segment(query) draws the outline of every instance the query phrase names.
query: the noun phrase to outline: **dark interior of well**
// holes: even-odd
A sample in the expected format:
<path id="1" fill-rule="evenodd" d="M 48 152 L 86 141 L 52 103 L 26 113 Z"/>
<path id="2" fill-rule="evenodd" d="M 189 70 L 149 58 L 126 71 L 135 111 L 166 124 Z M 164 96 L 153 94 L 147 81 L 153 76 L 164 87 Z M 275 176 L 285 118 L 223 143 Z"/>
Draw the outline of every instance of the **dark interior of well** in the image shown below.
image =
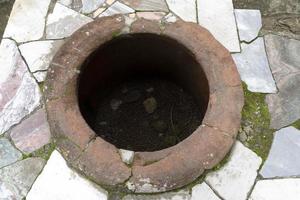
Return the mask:
<path id="1" fill-rule="evenodd" d="M 201 123 L 207 108 L 209 96 L 208 82 L 201 67 L 188 49 L 174 40 L 163 36 L 152 34 L 127 34 L 115 38 L 101 46 L 86 60 L 82 67 L 78 83 L 78 97 L 81 113 L 91 128 L 101 137 L 119 148 L 137 151 L 153 151 L 163 149 L 175 145 L 189 136 Z"/>

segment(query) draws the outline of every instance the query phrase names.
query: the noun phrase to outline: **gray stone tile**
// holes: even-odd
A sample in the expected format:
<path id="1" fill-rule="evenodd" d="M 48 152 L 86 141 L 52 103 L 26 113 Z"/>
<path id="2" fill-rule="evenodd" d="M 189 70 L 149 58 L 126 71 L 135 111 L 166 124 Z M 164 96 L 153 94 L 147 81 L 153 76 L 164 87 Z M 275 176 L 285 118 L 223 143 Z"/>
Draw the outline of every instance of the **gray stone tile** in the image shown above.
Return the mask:
<path id="1" fill-rule="evenodd" d="M 165 1 L 166 0 L 121 0 L 121 2 L 122 2 L 134 9 L 138 11 L 158 11 L 169 12 L 168 7 Z"/>
<path id="2" fill-rule="evenodd" d="M 49 39 L 59 39 L 68 37 L 74 33 L 77 30 L 84 25 L 92 21 L 92 19 L 73 10 L 66 7 L 59 3 L 56 3 L 55 7 L 54 8 L 53 13 L 49 14 L 46 25 L 46 38 Z"/>
<path id="3" fill-rule="evenodd" d="M 208 200 L 221 200 L 208 185 L 204 182 L 205 183 L 199 184 L 197 185 L 192 188 L 192 196 L 191 200 L 201 200 L 199 199 Z"/>
<path id="4" fill-rule="evenodd" d="M 231 52 L 240 52 L 240 46 L 235 19 L 233 7 L 232 0 L 197 0 L 198 16 L 198 20 L 199 24 L 208 29 L 220 43 L 224 46 Z"/>
<path id="5" fill-rule="evenodd" d="M 197 23 L 197 14 L 196 1 L 186 0 L 166 0 L 170 10 L 183 20 L 190 22 L 193 22 Z"/>
<path id="6" fill-rule="evenodd" d="M 43 109 L 40 109 L 22 122 L 22 123 L 13 128 L 10 134 L 10 136 L 12 139 L 16 147 L 26 154 L 31 153 L 36 150 L 49 143 L 51 135 L 49 126 L 47 121 L 45 109 L 41 108 Z"/>
<path id="7" fill-rule="evenodd" d="M 258 181 L 250 197 L 249 196 L 249 200 L 299 200 L 300 198 L 300 179 L 292 178 L 288 179 L 268 180 L 262 180 Z"/>
<path id="8" fill-rule="evenodd" d="M 107 9 L 102 13 L 98 16 L 101 17 L 106 16 L 110 16 L 116 14 L 126 14 L 133 13 L 136 11 L 134 10 L 128 6 L 124 4 L 117 1 L 114 3 Z"/>
<path id="9" fill-rule="evenodd" d="M 235 145 L 227 163 L 223 167 L 217 171 L 209 173 L 206 178 L 206 182 L 225 200 L 246 200 L 248 192 L 249 192 L 254 184 L 257 175 L 257 171 L 261 165 L 262 159 L 249 149 L 244 146 L 240 142 L 236 142 L 236 145 Z"/>
<path id="10" fill-rule="evenodd" d="M 262 23 L 261 14 L 259 10 L 238 9 L 235 9 L 235 14 L 238 28 L 240 40 L 243 41 L 249 42 L 253 40 L 257 37 L 260 30 L 262 26 Z"/>
<path id="11" fill-rule="evenodd" d="M 4 167 L 13 163 L 21 159 L 22 158 L 22 154 L 16 149 L 14 148 L 8 139 L 4 138 L 0 138 L 0 168 Z"/>
<path id="12" fill-rule="evenodd" d="M 265 35 L 266 48 L 272 72 L 278 87 L 279 93 L 277 94 L 268 95 L 266 99 L 269 109 L 271 116 L 271 127 L 277 129 L 287 126 L 300 118 L 300 75 L 300 41 L 290 39 L 274 35 Z"/>
<path id="13" fill-rule="evenodd" d="M 0 48 L 0 64 L 1 68 L 0 81 L 0 135 L 4 133 L 14 125 L 19 123 L 23 118 L 29 114 L 36 108 L 40 105 L 41 94 L 38 86 L 36 82 L 29 72 L 26 65 L 21 56 L 15 43 L 11 40 L 3 39 Z"/>
<path id="14" fill-rule="evenodd" d="M 95 11 L 96 10 L 105 3 L 105 0 L 58 0 L 58 2 L 76 11 L 80 12 L 84 14 L 89 14 Z"/>
<path id="15" fill-rule="evenodd" d="M 188 190 L 179 190 L 181 191 L 173 192 L 168 192 L 160 194 L 148 195 L 127 195 L 121 200 L 190 200 L 191 198 L 191 197 Z"/>
<path id="16" fill-rule="evenodd" d="M 260 173 L 264 178 L 285 177 L 296 176 L 300 176 L 300 131 L 293 127 L 287 127 L 275 132 L 275 135 L 271 149 L 267 159 L 264 164 L 260 172 Z"/>
<path id="17" fill-rule="evenodd" d="M 38 177 L 32 187 L 26 198 L 28 200 L 81 200 L 85 199 L 90 200 L 107 200 L 108 193 L 100 187 L 85 179 L 80 176 L 74 171 L 68 167 L 66 162 L 56 149 L 51 155 L 47 163 L 42 172 Z"/>
<path id="18" fill-rule="evenodd" d="M 21 200 L 25 197 L 32 185 L 38 175 L 41 171 L 45 163 L 44 159 L 38 158 L 29 158 L 24 160 L 23 160 L 16 163 L 7 167 L 0 169 L 0 199 L 11 200 Z"/>
<path id="19" fill-rule="evenodd" d="M 265 51 L 265 47 L 263 38 L 259 36 L 256 40 L 249 44 L 242 43 L 241 45 L 242 49 L 241 53 L 232 54 L 236 64 L 242 80 L 247 84 L 249 90 L 253 92 L 268 93 L 276 93 L 277 91 L 276 85 L 269 67 L 267 56 Z"/>
<path id="20" fill-rule="evenodd" d="M 41 38 L 44 34 L 45 22 L 45 18 L 47 14 L 49 5 L 52 0 L 16 0 L 15 2 L 9 19 L 3 37 L 12 38 L 18 42 L 24 42 L 28 41 L 37 40 Z"/>

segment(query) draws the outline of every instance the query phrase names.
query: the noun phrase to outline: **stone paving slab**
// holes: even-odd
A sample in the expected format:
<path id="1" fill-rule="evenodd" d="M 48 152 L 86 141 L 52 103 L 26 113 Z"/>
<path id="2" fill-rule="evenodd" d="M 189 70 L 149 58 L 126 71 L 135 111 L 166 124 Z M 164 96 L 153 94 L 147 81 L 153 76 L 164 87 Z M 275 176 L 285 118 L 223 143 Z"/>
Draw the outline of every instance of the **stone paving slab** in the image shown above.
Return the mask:
<path id="1" fill-rule="evenodd" d="M 285 177 L 296 176 L 300 176 L 300 131 L 293 127 L 287 127 L 275 132 L 275 135 L 271 149 L 267 159 L 264 164 L 261 170 L 260 169 L 260 173 L 264 178 Z"/>
<path id="2" fill-rule="evenodd" d="M 84 14 L 89 14 L 93 12 L 99 8 L 99 7 L 105 3 L 105 0 L 58 0 L 58 2 L 76 11 L 80 12 Z"/>
<path id="3" fill-rule="evenodd" d="M 192 196 L 191 200 L 221 200 L 214 192 L 206 183 L 202 183 L 197 185 L 192 188 Z"/>
<path id="4" fill-rule="evenodd" d="M 59 3 L 56 3 L 53 11 L 48 17 L 46 25 L 46 38 L 49 39 L 60 39 L 68 37 L 78 29 L 87 23 L 92 21 L 92 19 L 73 10 L 66 7 Z"/>
<path id="5" fill-rule="evenodd" d="M 250 42 L 256 38 L 257 37 L 262 26 L 262 23 L 261 14 L 259 10 L 238 9 L 237 9 L 235 9 L 235 13 L 237 24 L 238 29 L 239 33 L 239 37 L 241 41 Z"/>
<path id="6" fill-rule="evenodd" d="M 300 75 L 300 41 L 294 40 L 279 36 L 273 35 L 265 35 L 266 48 L 270 64 L 271 69 L 279 90 L 279 94 L 272 94 L 267 96 L 266 100 L 268 104 L 269 109 L 271 116 L 271 128 L 278 129 L 289 125 L 300 118 Z"/>
<path id="7" fill-rule="evenodd" d="M 40 105 L 41 94 L 38 86 L 36 82 L 29 72 L 25 63 L 20 54 L 16 44 L 14 41 L 7 39 L 3 39 L 0 46 L 0 65 L 1 69 L 0 78 L 0 135 L 4 133 L 14 125 L 19 123 L 23 118 L 29 114 L 36 108 Z"/>
<path id="8" fill-rule="evenodd" d="M 31 153 L 45 145 L 49 143 L 51 135 L 49 125 L 47 121 L 45 109 L 40 109 L 26 119 L 20 124 L 12 129 L 10 136 L 12 139 L 17 148 L 23 152 L 28 154 Z"/>
<path id="9" fill-rule="evenodd" d="M 196 1 L 186 0 L 166 0 L 169 7 L 171 11 L 181 18 L 181 19 L 186 21 L 191 22 L 197 23 L 197 14 Z"/>
<path id="10" fill-rule="evenodd" d="M 125 14 L 134 13 L 135 11 L 135 10 L 124 4 L 117 1 L 114 3 L 107 9 L 102 13 L 98 16 L 101 17 L 106 16 L 110 16 L 116 14 Z"/>
<path id="11" fill-rule="evenodd" d="M 79 176 L 76 172 L 72 170 L 68 167 L 66 162 L 63 158 L 58 151 L 55 150 L 51 155 L 44 169 L 35 182 L 32 187 L 26 198 L 28 200 L 68 200 L 66 199 L 75 200 L 81 200 L 85 199 L 92 200 L 106 200 L 108 196 L 107 192 L 98 186 L 93 184 L 87 180 Z"/>
<path id="12" fill-rule="evenodd" d="M 16 149 L 13 146 L 8 139 L 4 138 L 0 138 L 0 168 L 4 167 L 13 163 L 21 159 L 22 158 L 22 154 Z"/>
<path id="13" fill-rule="evenodd" d="M 250 191 L 254 183 L 257 176 L 257 171 L 262 163 L 262 159 L 249 149 L 244 146 L 239 142 L 237 141 L 230 156 L 228 161 L 222 168 L 217 171 L 209 173 L 206 177 L 206 182 L 225 200 L 246 200 L 248 192 Z"/>
<path id="14" fill-rule="evenodd" d="M 17 162 L 14 164 L 1 169 L 0 170 L 0 199 L 7 200 L 23 200 L 26 195 L 31 187 L 36 178 L 41 171 L 45 163 L 44 159 L 38 158 L 27 158 L 27 159 Z"/>
<path id="15" fill-rule="evenodd" d="M 232 0 L 221 0 L 223 1 L 215 0 L 197 0 L 198 16 L 198 20 L 199 24 L 208 29 L 220 43 L 221 43 L 231 52 L 240 52 L 240 46 L 235 19 L 233 7 Z"/>
<path id="16" fill-rule="evenodd" d="M 169 192 L 161 194 L 151 195 L 127 195 L 121 200 L 189 200 L 191 199 L 191 195 L 190 195 L 188 190 L 180 190 L 182 191 L 173 192 Z M 207 199 L 206 199 L 204 200 L 209 200 Z"/>
<path id="17" fill-rule="evenodd" d="M 26 62 L 27 63 L 30 70 L 33 74 L 35 78 L 39 80 L 39 82 L 41 82 L 45 80 L 43 78 L 39 78 L 39 74 L 44 71 L 46 72 L 53 57 L 57 51 L 63 43 L 63 40 L 48 40 L 46 41 L 38 41 L 26 43 L 19 46 L 20 51 Z"/>
<path id="18" fill-rule="evenodd" d="M 45 18 L 47 14 L 49 5 L 52 0 L 16 0 L 14 4 L 13 8 L 4 33 L 4 38 L 12 38 L 18 42 L 23 42 L 41 39 L 44 33 L 45 22 Z"/>
<path id="19" fill-rule="evenodd" d="M 300 179 L 292 178 L 289 179 L 265 180 L 258 181 L 249 199 L 250 200 L 299 200 L 300 198 Z"/>
<path id="20" fill-rule="evenodd" d="M 271 72 L 269 65 L 268 60 L 265 49 L 264 40 L 262 37 L 256 38 L 256 40 L 249 44 L 242 43 L 241 45 L 242 49 L 241 53 L 232 54 L 234 60 L 236 64 L 242 80 L 247 84 L 248 88 L 251 92 L 270 93 L 276 93 L 277 91 L 276 85 Z"/>
<path id="21" fill-rule="evenodd" d="M 165 1 L 166 0 L 119 0 L 124 3 L 130 7 L 138 11 L 157 11 L 168 12 L 168 7 Z"/>

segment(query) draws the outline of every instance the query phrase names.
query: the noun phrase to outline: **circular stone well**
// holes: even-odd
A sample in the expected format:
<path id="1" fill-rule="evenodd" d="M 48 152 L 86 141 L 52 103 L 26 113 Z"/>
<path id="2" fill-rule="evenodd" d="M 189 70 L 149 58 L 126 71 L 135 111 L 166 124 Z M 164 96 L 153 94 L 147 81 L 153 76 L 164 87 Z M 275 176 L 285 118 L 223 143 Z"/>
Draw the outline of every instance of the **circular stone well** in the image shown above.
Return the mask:
<path id="1" fill-rule="evenodd" d="M 230 54 L 207 30 L 196 24 L 180 21 L 173 23 L 165 23 L 140 19 L 131 22 L 126 16 L 117 15 L 101 18 L 84 26 L 73 34 L 60 49 L 51 63 L 45 87 L 45 97 L 49 123 L 58 148 L 67 160 L 68 164 L 101 185 L 118 188 L 123 187 L 137 193 L 144 193 L 163 192 L 181 187 L 193 181 L 207 169 L 211 169 L 222 160 L 232 147 L 240 125 L 243 94 L 240 78 L 235 65 Z M 114 111 L 108 110 L 103 107 L 99 106 L 110 93 L 121 84 L 133 80 L 139 82 L 147 80 L 156 81 L 168 81 L 166 85 L 184 92 L 192 99 L 189 103 L 195 102 L 193 109 L 198 123 L 192 127 L 177 141 L 166 145 L 155 145 L 161 141 L 156 134 L 145 128 L 135 135 L 132 130 L 141 128 L 138 120 L 134 121 L 135 109 L 129 108 L 127 114 L 111 120 L 125 120 L 112 125 L 118 130 L 125 129 L 124 133 L 119 131 L 111 132 L 107 129 L 98 128 L 98 117 Z M 119 149 L 129 149 L 135 151 L 133 161 L 130 165 L 123 163 Z M 122 104 L 115 100 L 117 107 Z M 163 101 L 165 97 L 155 97 Z M 170 105 L 165 105 L 160 108 L 161 110 Z"/>

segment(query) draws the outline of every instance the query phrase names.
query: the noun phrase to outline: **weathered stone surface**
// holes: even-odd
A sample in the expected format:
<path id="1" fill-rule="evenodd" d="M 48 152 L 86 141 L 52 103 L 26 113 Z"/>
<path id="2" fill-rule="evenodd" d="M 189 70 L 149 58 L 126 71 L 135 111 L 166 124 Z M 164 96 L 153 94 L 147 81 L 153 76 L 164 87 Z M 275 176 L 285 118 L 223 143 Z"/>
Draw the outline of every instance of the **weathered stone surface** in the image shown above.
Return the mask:
<path id="1" fill-rule="evenodd" d="M 164 17 L 163 20 L 164 21 L 168 23 L 175 23 L 177 21 L 177 17 L 172 13 L 170 13 Z"/>
<path id="2" fill-rule="evenodd" d="M 99 17 L 115 15 L 116 14 L 125 14 L 134 13 L 135 11 L 133 9 L 126 5 L 117 1 L 114 3 L 107 9 L 102 13 L 99 16 Z"/>
<path id="3" fill-rule="evenodd" d="M 0 48 L 0 64 L 1 68 L 0 81 L 0 135 L 4 133 L 14 125 L 18 123 L 26 116 L 33 111 L 36 107 L 40 105 L 40 100 L 41 96 L 39 88 L 37 84 L 28 71 L 26 65 L 21 56 L 15 43 L 11 40 L 7 39 L 3 39 Z"/>
<path id="4" fill-rule="evenodd" d="M 120 148 L 119 152 L 121 156 L 122 161 L 127 164 L 130 165 L 132 163 L 134 156 L 134 152 L 132 151 L 121 149 Z"/>
<path id="5" fill-rule="evenodd" d="M 231 52 L 240 52 L 240 47 L 237 30 L 234 14 L 232 0 L 225 0 L 221 1 L 217 0 L 197 0 L 198 16 L 198 20 L 199 24 L 206 28 L 213 34 L 216 39 L 220 42 Z"/>
<path id="6" fill-rule="evenodd" d="M 248 89 L 253 92 L 270 93 L 276 93 L 277 91 L 276 85 L 269 67 L 267 56 L 265 50 L 264 42 L 263 38 L 259 37 L 254 41 L 250 44 L 241 43 L 242 51 L 241 53 L 234 54 L 232 55 L 234 59 L 236 64 L 242 80 L 246 82 Z"/>
<path id="7" fill-rule="evenodd" d="M 292 178 L 288 178 L 290 179 L 266 180 L 262 180 L 258 181 L 250 197 L 249 196 L 249 200 L 284 200 L 282 199 L 291 200 L 299 200 L 300 198 L 300 179 Z"/>
<path id="8" fill-rule="evenodd" d="M 45 162 L 43 159 L 39 158 L 30 158 L 23 160 L 2 169 L 0 169 L 0 199 L 17 200 L 21 200 L 25 197 L 32 185 L 36 178 L 43 168 Z"/>
<path id="9" fill-rule="evenodd" d="M 136 10 L 141 11 L 159 11 L 168 12 L 168 7 L 165 1 L 166 0 L 122 0 L 120 1 L 126 4 Z"/>
<path id="10" fill-rule="evenodd" d="M 196 1 L 186 0 L 166 0 L 170 10 L 182 19 L 189 22 L 193 22 L 197 23 L 197 14 Z"/>
<path id="11" fill-rule="evenodd" d="M 262 159 L 253 152 L 247 148 L 243 146 L 240 142 L 236 142 L 236 144 L 229 158 L 229 160 L 220 170 L 213 172 L 209 173 L 206 178 L 207 183 L 216 190 L 220 196 L 226 200 L 246 200 L 248 192 L 251 190 L 252 185 L 253 185 L 257 175 L 257 170 L 259 169 Z"/>
<path id="12" fill-rule="evenodd" d="M 163 194 L 151 195 L 127 195 L 121 200 L 190 200 L 191 198 L 191 197 L 188 190 L 180 190 L 180 191 L 164 193 Z M 208 200 L 210 199 L 206 199 L 204 200 Z"/>
<path id="13" fill-rule="evenodd" d="M 22 123 L 12 129 L 10 135 L 16 147 L 25 153 L 31 153 L 36 150 L 40 148 L 46 144 L 50 142 L 51 133 L 50 132 L 49 126 L 47 121 L 46 114 L 44 109 L 40 109 L 22 122 Z"/>
<path id="14" fill-rule="evenodd" d="M 299 119 L 300 119 L 300 106 L 299 108 L 300 100 L 300 55 L 300 41 L 289 39 L 282 37 L 274 35 L 265 36 L 266 47 L 271 69 L 276 82 L 279 92 L 280 93 L 268 95 L 266 99 L 269 109 L 271 116 L 271 128 L 279 129 L 280 128 L 288 125 Z"/>
<path id="15" fill-rule="evenodd" d="M 100 184 L 109 185 L 116 185 L 125 182 L 129 178 L 131 174 L 131 170 L 122 161 L 117 149 L 115 147 L 99 138 L 96 138 L 96 140 L 90 143 L 88 148 L 86 150 L 81 156 L 78 160 L 77 163 L 79 169 L 84 169 L 83 173 L 84 173 L 90 177 L 96 182 Z"/>
<path id="16" fill-rule="evenodd" d="M 46 38 L 49 39 L 59 39 L 64 38 L 69 36 L 82 26 L 87 23 L 92 21 L 92 19 L 83 15 L 80 14 L 75 11 L 68 8 L 64 6 L 57 2 L 54 8 L 53 13 L 49 14 L 46 25 Z"/>
<path id="17" fill-rule="evenodd" d="M 25 0 L 27 1 L 20 0 L 16 0 L 13 7 L 7 26 L 4 33 L 4 37 L 9 37 L 13 39 L 18 42 L 23 42 L 40 39 L 44 35 L 45 20 L 51 0 L 42 0 L 44 1 L 36 0 Z"/>
<path id="18" fill-rule="evenodd" d="M 45 41 L 39 41 L 26 43 L 19 46 L 20 51 L 27 63 L 30 70 L 31 71 L 38 82 L 43 82 L 45 79 L 47 74 L 46 70 L 47 70 L 52 59 L 55 54 L 61 45 L 62 45 L 63 41 L 55 40 L 49 40 Z"/>
<path id="19" fill-rule="evenodd" d="M 26 198 L 28 200 L 61 200 L 65 199 L 80 200 L 84 199 L 95 200 L 106 200 L 108 195 L 106 191 L 85 179 L 81 177 L 67 166 L 66 162 L 60 154 L 55 150 L 50 157 L 44 169 L 35 182 L 32 187 Z"/>
<path id="20" fill-rule="evenodd" d="M 80 12 L 84 14 L 89 14 L 91 13 L 101 6 L 105 1 L 106 0 L 59 0 L 58 2 L 76 11 Z"/>
<path id="21" fill-rule="evenodd" d="M 239 33 L 240 40 L 243 41 L 250 42 L 256 38 L 262 26 L 262 23 L 261 14 L 259 10 L 238 9 L 237 9 L 235 9 L 235 13 L 237 25 Z"/>
<path id="22" fill-rule="evenodd" d="M 137 12 L 137 16 L 140 18 L 142 18 L 150 20 L 161 20 L 165 15 L 165 13 L 163 12 Z"/>
<path id="23" fill-rule="evenodd" d="M 283 177 L 296 176 L 300 176 L 300 131 L 293 127 L 287 127 L 275 132 L 275 136 L 273 142 L 269 155 L 260 172 L 260 173 L 264 178 Z"/>
<path id="24" fill-rule="evenodd" d="M 22 154 L 12 146 L 8 139 L 4 138 L 0 138 L 0 168 L 4 167 L 13 163 L 21 159 L 22 158 Z"/>
<path id="25" fill-rule="evenodd" d="M 200 184 L 199 184 L 193 187 L 192 190 L 192 196 L 191 200 L 201 200 L 199 199 L 208 200 L 221 200 L 205 182 Z"/>

